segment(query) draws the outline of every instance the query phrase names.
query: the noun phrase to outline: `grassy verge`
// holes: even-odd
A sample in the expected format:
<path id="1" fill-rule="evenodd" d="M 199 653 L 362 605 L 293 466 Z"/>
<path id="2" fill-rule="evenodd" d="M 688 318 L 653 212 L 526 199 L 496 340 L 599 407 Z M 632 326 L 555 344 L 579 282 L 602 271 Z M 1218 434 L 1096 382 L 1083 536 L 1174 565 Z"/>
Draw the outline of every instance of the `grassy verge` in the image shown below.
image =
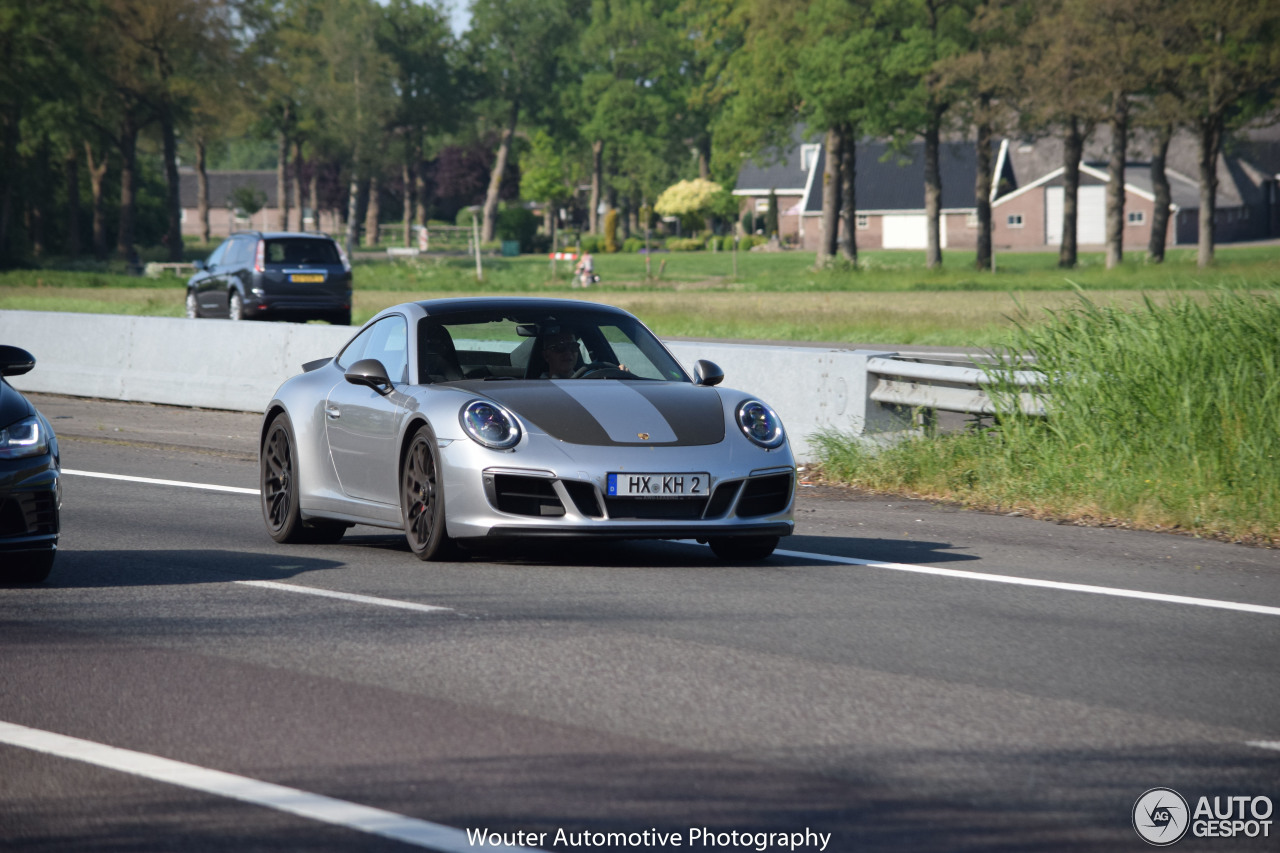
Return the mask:
<path id="1" fill-rule="evenodd" d="M 870 452 L 852 437 L 829 433 L 818 440 L 825 476 L 834 481 L 866 488 L 959 501 L 970 507 L 1101 524 L 1179 531 L 1252 544 L 1280 545 L 1280 289 L 1264 295 L 1221 292 L 1205 300 L 1178 298 L 1161 305 L 1151 300 L 1125 311 L 1083 298 L 1077 306 L 1055 312 L 1045 324 L 1017 327 L 1008 340 L 1014 351 L 1036 353 L 1038 366 L 1052 377 L 1051 415 L 1043 420 L 1008 414 L 995 426 L 939 438 L 913 440 L 878 453 Z"/>

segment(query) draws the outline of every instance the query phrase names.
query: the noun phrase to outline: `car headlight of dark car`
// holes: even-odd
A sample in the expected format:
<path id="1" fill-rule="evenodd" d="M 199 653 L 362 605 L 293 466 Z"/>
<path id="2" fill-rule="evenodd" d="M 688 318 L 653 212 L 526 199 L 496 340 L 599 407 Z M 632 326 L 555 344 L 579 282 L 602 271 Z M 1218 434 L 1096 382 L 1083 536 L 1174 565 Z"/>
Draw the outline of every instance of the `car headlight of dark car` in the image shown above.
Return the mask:
<path id="1" fill-rule="evenodd" d="M 521 437 L 521 431 L 518 421 L 508 412 L 500 406 L 486 400 L 473 400 L 465 405 L 460 414 L 460 420 L 464 429 L 473 440 L 488 448 L 500 450 L 510 449 L 518 443 Z"/>
<path id="2" fill-rule="evenodd" d="M 785 440 L 785 435 L 781 421 L 774 411 L 758 400 L 746 400 L 738 406 L 736 415 L 738 425 L 749 440 L 765 449 L 773 449 L 782 445 Z"/>
<path id="3" fill-rule="evenodd" d="M 31 416 L 0 430 L 0 459 L 14 459 L 42 455 L 49 451 L 49 434 L 37 416 Z"/>

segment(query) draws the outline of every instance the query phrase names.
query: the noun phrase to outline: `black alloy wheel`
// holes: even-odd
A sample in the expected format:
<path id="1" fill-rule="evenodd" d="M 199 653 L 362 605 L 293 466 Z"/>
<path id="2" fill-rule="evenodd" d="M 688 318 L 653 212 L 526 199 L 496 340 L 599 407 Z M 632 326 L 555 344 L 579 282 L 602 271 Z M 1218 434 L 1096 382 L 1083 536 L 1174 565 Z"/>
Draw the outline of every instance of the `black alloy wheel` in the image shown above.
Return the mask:
<path id="1" fill-rule="evenodd" d="M 264 519 L 269 533 L 275 541 L 287 544 L 331 544 L 341 539 L 348 525 L 338 522 L 302 522 L 298 501 L 298 489 L 293 435 L 287 417 L 281 414 L 271 423 L 260 454 L 260 491 Z"/>
<path id="2" fill-rule="evenodd" d="M 440 482 L 440 469 L 436 437 L 430 426 L 423 424 L 416 432 L 407 448 L 402 462 L 401 499 L 406 538 L 413 554 L 423 561 L 444 560 L 456 554 L 445 528 L 444 494 Z"/>

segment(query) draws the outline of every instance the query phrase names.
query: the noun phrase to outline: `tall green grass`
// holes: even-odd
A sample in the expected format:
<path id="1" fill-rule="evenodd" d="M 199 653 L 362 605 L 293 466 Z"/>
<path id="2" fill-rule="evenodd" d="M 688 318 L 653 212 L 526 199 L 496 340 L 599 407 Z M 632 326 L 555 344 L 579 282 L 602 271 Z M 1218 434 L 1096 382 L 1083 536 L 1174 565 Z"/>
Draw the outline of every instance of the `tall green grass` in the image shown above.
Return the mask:
<path id="1" fill-rule="evenodd" d="M 1049 376 L 1049 415 L 1042 419 L 1012 413 L 963 434 L 914 439 L 876 454 L 849 436 L 830 434 L 817 437 L 825 473 L 834 480 L 875 489 L 901 491 L 957 500 L 970 506 L 1153 529 L 1176 529 L 1237 541 L 1280 545 L 1280 288 L 1263 295 L 1219 291 L 1207 300 L 1177 299 L 1161 304 L 1149 300 L 1129 311 L 1095 304 L 1082 295 L 1076 307 L 1053 312 L 1049 323 L 1020 326 L 1009 338 L 1010 351 L 1034 353 L 1036 367 Z"/>

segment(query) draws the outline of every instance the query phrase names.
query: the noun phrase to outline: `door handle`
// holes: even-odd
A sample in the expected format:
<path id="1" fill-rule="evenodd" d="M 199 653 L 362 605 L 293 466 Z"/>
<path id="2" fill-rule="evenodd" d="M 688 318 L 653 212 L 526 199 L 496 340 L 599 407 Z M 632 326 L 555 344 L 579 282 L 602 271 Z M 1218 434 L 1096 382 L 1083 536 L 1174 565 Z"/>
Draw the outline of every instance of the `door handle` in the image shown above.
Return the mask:
<path id="1" fill-rule="evenodd" d="M 339 418 L 341 413 L 340 408 L 330 405 L 326 407 L 325 412 L 328 418 L 333 419 Z"/>

